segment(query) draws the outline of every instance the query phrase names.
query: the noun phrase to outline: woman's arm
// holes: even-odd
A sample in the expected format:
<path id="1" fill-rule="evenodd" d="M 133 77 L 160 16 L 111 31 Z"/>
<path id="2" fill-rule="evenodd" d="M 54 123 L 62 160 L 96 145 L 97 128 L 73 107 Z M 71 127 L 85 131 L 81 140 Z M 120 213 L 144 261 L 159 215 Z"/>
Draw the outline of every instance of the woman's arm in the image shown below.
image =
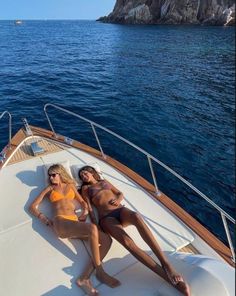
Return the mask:
<path id="1" fill-rule="evenodd" d="M 78 192 L 75 186 L 73 185 L 72 184 L 73 188 L 73 189 L 75 193 L 75 198 L 77 199 L 81 206 L 82 210 L 82 212 L 80 216 L 79 215 L 79 220 L 81 221 L 85 221 L 89 213 L 88 209 L 88 205 L 87 204 Z"/>
<path id="2" fill-rule="evenodd" d="M 35 199 L 31 204 L 29 207 L 29 211 L 36 217 L 42 221 L 42 222 L 48 226 L 52 226 L 52 221 L 48 218 L 41 212 L 38 209 L 39 204 L 42 202 L 45 197 L 47 193 L 51 191 L 51 186 L 49 186 L 43 190 Z"/>
<path id="3" fill-rule="evenodd" d="M 82 189 L 82 193 L 81 191 L 82 196 L 86 202 L 88 206 L 89 215 L 92 223 L 96 224 L 97 226 L 97 222 L 96 217 L 95 215 L 92 207 L 90 201 L 88 194 L 88 186 L 83 186 Z"/>

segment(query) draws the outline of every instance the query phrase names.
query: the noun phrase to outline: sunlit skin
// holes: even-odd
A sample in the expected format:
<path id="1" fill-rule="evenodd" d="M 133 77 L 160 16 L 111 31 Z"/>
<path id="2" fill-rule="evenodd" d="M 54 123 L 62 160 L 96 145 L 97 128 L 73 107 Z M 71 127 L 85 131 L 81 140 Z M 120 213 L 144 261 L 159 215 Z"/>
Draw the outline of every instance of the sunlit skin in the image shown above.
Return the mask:
<path id="1" fill-rule="evenodd" d="M 79 175 L 84 184 L 82 188 L 82 195 L 86 202 L 88 203 L 91 220 L 95 223 L 97 223 L 91 204 L 91 203 L 97 208 L 101 229 L 110 235 L 123 245 L 130 253 L 146 266 L 169 282 L 184 295 L 191 296 L 189 287 L 178 273 L 172 267 L 149 229 L 142 218 L 141 215 L 124 207 L 121 203 L 124 198 L 124 194 L 106 180 L 98 180 L 96 172 L 81 169 Z M 161 264 L 161 266 L 156 262 L 145 252 L 138 247 L 129 235 L 125 232 L 124 228 L 129 225 L 133 225 L 136 227 L 144 241 L 147 243 L 159 260 Z M 112 213 L 115 209 L 120 209 L 120 221 L 113 217 L 108 217 L 102 218 L 105 216 Z"/>
<path id="2" fill-rule="evenodd" d="M 103 269 L 101 260 L 104 258 L 111 246 L 111 238 L 106 234 L 98 230 L 96 224 L 81 222 L 85 220 L 88 214 L 88 207 L 86 203 L 78 192 L 73 184 L 65 183 L 62 180 L 58 171 L 50 171 L 49 178 L 51 184 L 42 191 L 35 199 L 30 206 L 30 212 L 39 219 L 46 225 L 50 227 L 54 230 L 58 237 L 65 238 L 77 238 L 83 240 L 88 240 L 90 245 L 92 256 L 92 261 L 89 263 L 84 272 L 77 280 L 78 286 L 84 290 L 87 295 L 94 296 L 98 296 L 99 294 L 97 290 L 93 287 L 89 278 L 94 270 L 95 268 L 97 279 L 111 287 L 116 287 L 121 283 L 114 278 L 109 276 Z M 66 196 L 71 189 L 74 193 L 75 199 L 79 202 L 82 210 L 82 212 L 77 221 L 67 220 L 59 215 L 74 216 L 75 214 L 75 205 L 73 199 L 71 199 L 64 197 L 57 201 L 51 203 L 53 210 L 54 218 L 51 220 L 38 210 L 40 204 L 45 198 L 49 198 L 52 191 L 62 194 L 62 196 Z M 98 246 L 102 246 L 100 250 Z"/>
<path id="3" fill-rule="evenodd" d="M 83 195 L 87 193 L 87 189 L 91 186 L 99 191 L 96 195 L 95 202 L 94 200 L 94 204 L 96 207 L 100 218 L 107 214 L 111 211 L 118 208 L 122 207 L 122 205 L 120 204 L 124 197 L 122 193 L 115 188 L 112 184 L 107 181 L 105 182 L 109 183 L 109 189 L 102 189 L 98 181 L 93 177 L 92 173 L 91 173 L 87 171 L 82 171 L 80 174 L 81 179 L 86 183 L 90 183 L 90 185 L 86 187 L 87 186 L 83 186 Z"/>

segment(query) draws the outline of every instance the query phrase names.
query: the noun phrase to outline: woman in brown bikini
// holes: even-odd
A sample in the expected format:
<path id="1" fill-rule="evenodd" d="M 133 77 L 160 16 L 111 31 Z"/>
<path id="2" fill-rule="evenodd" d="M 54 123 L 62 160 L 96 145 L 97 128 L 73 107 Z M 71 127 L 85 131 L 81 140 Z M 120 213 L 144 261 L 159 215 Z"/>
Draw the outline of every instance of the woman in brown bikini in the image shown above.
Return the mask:
<path id="1" fill-rule="evenodd" d="M 185 295 L 190 296 L 189 286 L 185 282 L 182 277 L 173 268 L 168 261 L 156 240 L 142 218 L 141 215 L 123 206 L 121 203 L 124 197 L 122 193 L 110 183 L 106 180 L 102 180 L 94 168 L 86 165 L 85 167 L 81 168 L 78 174 L 83 183 L 81 191 L 82 197 L 87 201 L 91 219 L 93 223 L 97 223 L 95 216 L 92 210 L 91 203 L 95 206 L 98 212 L 99 221 L 99 225 L 103 231 L 109 234 L 119 242 L 134 256 L 142 263 L 146 266 L 169 282 L 177 289 Z M 147 243 L 159 260 L 161 264 L 161 266 L 151 258 L 148 254 L 138 247 L 129 235 L 125 232 L 124 227 L 129 225 L 133 225 L 136 227 L 144 241 Z"/>
<path id="2" fill-rule="evenodd" d="M 31 213 L 48 226 L 51 226 L 59 237 L 64 238 L 77 238 L 83 240 L 88 240 L 90 245 L 92 256 L 92 262 L 90 262 L 85 271 L 77 280 L 78 286 L 84 290 L 87 295 L 94 296 L 98 296 L 99 294 L 97 290 L 93 288 L 89 278 L 95 267 L 97 279 L 111 287 L 116 287 L 121 283 L 114 278 L 110 277 L 103 269 L 101 261 L 105 256 L 110 248 L 111 244 L 111 238 L 106 234 L 98 230 L 96 225 L 83 222 L 88 214 L 88 207 L 74 186 L 74 182 L 70 177 L 62 165 L 57 164 L 51 166 L 48 170 L 48 176 L 50 185 L 46 187 L 32 203 L 29 208 Z M 54 211 L 54 217 L 53 221 L 46 217 L 43 213 L 39 211 L 38 207 L 45 197 L 50 200 Z M 82 210 L 82 214 L 78 217 L 75 212 L 75 206 L 73 200 L 75 199 L 80 203 Z M 101 247 L 99 250 L 99 239 Z"/>

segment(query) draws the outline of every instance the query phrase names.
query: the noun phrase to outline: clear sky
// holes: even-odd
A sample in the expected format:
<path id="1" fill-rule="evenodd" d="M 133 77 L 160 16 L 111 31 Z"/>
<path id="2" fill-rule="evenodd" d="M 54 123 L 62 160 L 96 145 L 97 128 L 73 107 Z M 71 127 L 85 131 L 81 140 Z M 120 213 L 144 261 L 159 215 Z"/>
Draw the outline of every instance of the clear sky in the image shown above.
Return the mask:
<path id="1" fill-rule="evenodd" d="M 115 4 L 116 0 L 0 0 L 0 20 L 31 19 L 86 19 L 90 20 L 99 18 L 101 16 L 108 15 L 112 11 Z"/>

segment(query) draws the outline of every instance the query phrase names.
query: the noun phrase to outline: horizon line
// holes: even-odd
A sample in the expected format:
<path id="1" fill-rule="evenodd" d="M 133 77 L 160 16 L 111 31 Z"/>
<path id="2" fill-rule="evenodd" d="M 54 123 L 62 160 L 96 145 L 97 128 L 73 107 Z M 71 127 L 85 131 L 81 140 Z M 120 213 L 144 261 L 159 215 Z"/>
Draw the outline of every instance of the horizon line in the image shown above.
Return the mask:
<path id="1" fill-rule="evenodd" d="M 101 17 L 97 17 L 99 18 L 90 19 L 80 18 L 82 19 L 77 18 L 79 19 L 75 18 L 60 18 L 62 19 L 58 18 L 59 19 L 55 18 L 34 18 L 32 19 L 28 18 L 26 19 L 22 18 L 6 19 L 0 19 L 0 21 L 17 21 L 15 20 L 27 21 L 40 20 L 44 21 L 57 20 L 62 20 L 64 21 L 69 20 L 67 21 L 74 20 L 96 20 Z"/>

